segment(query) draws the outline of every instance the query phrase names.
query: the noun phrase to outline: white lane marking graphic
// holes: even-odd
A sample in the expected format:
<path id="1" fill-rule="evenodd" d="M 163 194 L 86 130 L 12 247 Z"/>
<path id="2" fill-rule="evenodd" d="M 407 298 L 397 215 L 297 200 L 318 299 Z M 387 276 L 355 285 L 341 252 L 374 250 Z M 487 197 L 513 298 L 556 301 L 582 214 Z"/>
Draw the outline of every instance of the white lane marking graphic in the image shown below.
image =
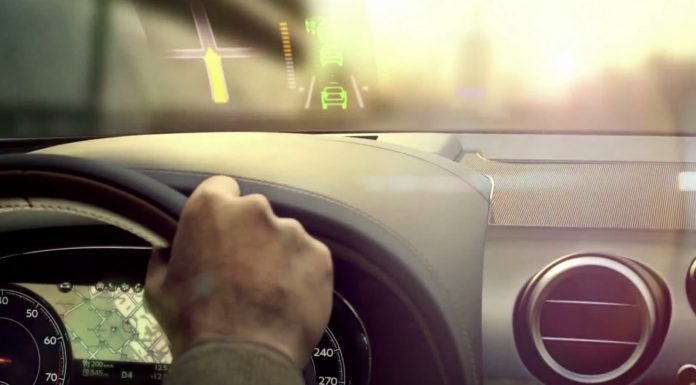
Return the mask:
<path id="1" fill-rule="evenodd" d="M 207 48 L 212 48 L 223 58 L 246 58 L 258 56 L 256 52 L 252 49 L 247 47 L 219 47 L 212 28 L 211 23 L 204 5 L 201 1 L 191 1 L 191 7 L 192 15 L 200 44 L 200 48 L 186 49 L 175 49 L 169 50 L 167 57 L 181 59 L 203 59 Z"/>
<path id="2" fill-rule="evenodd" d="M 304 107 L 305 109 L 309 109 L 313 92 L 315 81 L 315 76 L 312 76 L 308 90 L 308 92 L 305 105 Z"/>
<path id="3" fill-rule="evenodd" d="M 175 49 L 167 51 L 166 57 L 170 59 L 194 59 L 203 60 L 206 65 L 206 69 L 211 91 L 211 96 L 215 103 L 227 103 L 229 99 L 225 76 L 222 66 L 221 59 L 228 59 L 251 58 L 259 55 L 252 49 L 243 47 L 225 48 L 218 47 L 206 9 L 202 1 L 191 1 L 191 9 L 194 22 L 200 44 L 200 48 L 187 49 Z"/>
<path id="4" fill-rule="evenodd" d="M 357 83 L 356 79 L 354 75 L 351 75 L 351 79 L 354 89 L 356 93 L 356 97 L 360 108 L 364 108 L 365 107 L 360 90 Z"/>
<path id="5" fill-rule="evenodd" d="M 191 9 L 198 37 L 202 47 L 211 47 L 218 48 L 216 42 L 216 41 L 205 7 L 201 1 L 191 1 Z"/>
<path id="6" fill-rule="evenodd" d="M 251 58 L 259 56 L 252 48 L 238 47 L 240 48 L 217 48 L 215 49 L 219 56 L 224 59 L 230 59 Z M 196 48 L 194 49 L 174 49 L 167 51 L 166 58 L 171 59 L 203 59 L 205 54 L 205 48 Z"/>

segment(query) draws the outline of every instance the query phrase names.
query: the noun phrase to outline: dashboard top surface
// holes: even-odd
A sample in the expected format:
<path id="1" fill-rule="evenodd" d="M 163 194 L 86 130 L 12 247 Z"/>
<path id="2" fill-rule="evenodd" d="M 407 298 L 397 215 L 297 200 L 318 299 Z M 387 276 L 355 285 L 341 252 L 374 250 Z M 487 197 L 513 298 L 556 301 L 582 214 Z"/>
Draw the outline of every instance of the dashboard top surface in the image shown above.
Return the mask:
<path id="1" fill-rule="evenodd" d="M 302 208 L 305 213 L 331 215 L 355 228 L 369 229 L 383 240 L 392 237 L 402 244 L 401 255 L 419 273 L 419 279 L 435 284 L 438 306 L 449 309 L 453 328 L 459 330 L 458 347 L 474 357 L 481 353 L 482 371 L 468 378 L 472 383 L 497 384 L 539 384 L 519 356 L 512 330 L 513 309 L 518 295 L 530 278 L 557 259 L 569 254 L 591 252 L 624 257 L 645 264 L 668 288 L 673 307 L 665 344 L 653 363 L 634 384 L 672 384 L 679 367 L 690 362 L 694 352 L 688 340 L 696 321 L 684 289 L 684 280 L 695 252 L 692 243 L 694 193 L 680 189 L 680 175 L 696 172 L 692 163 L 679 162 L 688 159 L 692 138 L 583 137 L 572 152 L 562 136 L 536 136 L 523 142 L 537 144 L 525 150 L 509 147 L 512 135 L 484 135 L 464 134 L 457 136 L 461 149 L 443 136 L 428 148 L 408 149 L 401 146 L 409 142 L 418 147 L 418 137 L 405 140 L 368 140 L 277 134 L 195 134 L 112 138 L 54 147 L 43 151 L 105 160 L 137 169 L 168 183 L 190 183 L 214 172 L 238 176 L 244 193 L 262 192 L 281 207 Z M 555 150 L 534 152 L 543 143 L 551 144 L 562 140 L 567 151 L 565 158 Z M 635 150 L 651 148 L 650 142 L 660 154 Z M 209 152 L 206 143 L 214 143 Z M 503 143 L 496 147 L 496 137 Z M 490 213 L 486 209 L 490 197 Z"/>

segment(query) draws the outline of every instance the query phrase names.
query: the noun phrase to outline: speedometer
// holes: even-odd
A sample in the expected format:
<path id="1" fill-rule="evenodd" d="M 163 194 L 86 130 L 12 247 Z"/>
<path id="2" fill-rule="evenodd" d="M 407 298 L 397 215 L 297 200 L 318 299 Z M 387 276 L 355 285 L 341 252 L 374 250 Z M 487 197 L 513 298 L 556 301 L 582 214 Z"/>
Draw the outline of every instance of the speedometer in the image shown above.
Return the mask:
<path id="1" fill-rule="evenodd" d="M 371 362 L 370 346 L 364 326 L 354 309 L 343 297 L 335 292 L 331 319 L 322 339 L 313 350 L 310 365 L 304 370 L 305 385 L 369 385 Z"/>
<path id="2" fill-rule="evenodd" d="M 42 300 L 28 290 L 14 285 L 0 285 L 0 385 L 63 385 L 67 383 L 70 354 L 70 348 L 66 333 L 55 312 Z"/>

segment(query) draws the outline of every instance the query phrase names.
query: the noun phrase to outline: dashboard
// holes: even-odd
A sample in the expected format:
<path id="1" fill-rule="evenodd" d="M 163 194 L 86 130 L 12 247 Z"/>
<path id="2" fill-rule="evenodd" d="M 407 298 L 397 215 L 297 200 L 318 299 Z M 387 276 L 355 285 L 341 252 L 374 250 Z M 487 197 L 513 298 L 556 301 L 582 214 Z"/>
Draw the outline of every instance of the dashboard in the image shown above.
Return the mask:
<path id="1" fill-rule="evenodd" d="M 43 240 L 41 250 L 35 242 L 31 249 L 7 255 L 0 259 L 0 275 L 6 283 L 12 277 L 22 282 L 0 284 L 0 335 L 5 342 L 0 349 L 2 383 L 10 384 L 39 383 L 69 384 L 116 384 L 124 382 L 140 384 L 159 384 L 167 373 L 172 357 L 166 336 L 144 301 L 144 279 L 147 261 L 151 250 L 137 239 L 107 227 L 83 228 L 78 229 L 82 235 L 93 234 L 101 241 L 114 239 L 109 245 L 76 243 L 75 232 L 52 228 L 53 234 Z M 324 335 L 312 354 L 310 363 L 303 372 L 307 384 L 367 384 L 374 375 L 381 375 L 382 369 L 372 373 L 372 346 L 364 323 L 353 306 L 337 291 L 334 296 L 332 316 Z M 375 339 L 378 351 L 386 348 L 383 338 L 408 338 L 413 344 L 422 340 L 406 311 L 384 297 L 378 304 L 401 318 L 403 327 L 396 327 L 392 336 L 380 336 Z M 353 290 L 384 289 L 366 284 L 341 290 L 347 295 L 354 296 Z M 65 238 L 62 242 L 49 241 L 56 233 Z M 352 272 L 351 277 L 357 285 L 360 274 Z M 402 357 L 419 356 L 419 352 L 404 353 Z M 361 307 L 373 305 L 363 300 L 356 304 Z M 393 316 L 382 316 L 380 322 L 388 321 Z"/>
<path id="2" fill-rule="evenodd" d="M 0 284 L 0 318 L 3 347 L 0 351 L 3 366 L 2 377 L 5 384 L 31 383 L 78 384 L 111 384 L 123 381 L 141 384 L 159 384 L 167 373 L 172 357 L 166 335 L 155 318 L 147 309 L 144 302 L 144 285 L 140 282 L 133 284 L 123 280 L 118 282 L 110 281 L 99 281 L 92 285 L 74 285 L 69 280 L 54 284 L 44 283 Z M 333 303 L 332 317 L 319 344 L 313 350 L 310 363 L 303 373 L 308 384 L 365 384 L 370 376 L 371 355 L 369 341 L 362 322 L 353 308 L 337 293 Z M 129 248 L 62 249 L 60 252 L 90 252 L 99 259 L 99 250 L 134 250 Z"/>
<path id="3" fill-rule="evenodd" d="M 19 279 L 21 283 L 0 283 L 0 336 L 5 343 L 0 348 L 0 356 L 3 360 L 0 380 L 7 384 L 34 384 L 47 382 L 57 384 L 159 384 L 167 373 L 172 357 L 166 336 L 150 312 L 144 299 L 144 280 L 147 262 L 151 249 L 136 238 L 109 227 L 80 226 L 77 230 L 53 229 L 39 242 L 33 242 L 30 248 L 15 242 L 16 251 L 0 258 L 0 278 L 2 282 Z M 435 365 L 425 351 L 384 352 L 404 343 L 427 345 L 416 322 L 397 298 L 389 298 L 389 291 L 375 282 L 360 282 L 364 277 L 349 266 L 343 266 L 340 280 L 351 279 L 350 288 L 337 283 L 331 319 L 323 337 L 312 353 L 310 362 L 303 372 L 307 384 L 369 384 L 372 377 L 393 376 L 397 363 L 384 362 L 383 358 L 373 359 L 373 351 L 386 358 L 394 356 L 428 365 Z M 365 326 L 383 328 L 385 322 L 394 322 L 393 332 L 376 335 L 373 345 Z M 361 291 L 379 290 L 384 294 L 378 302 L 371 303 Z M 358 311 L 374 314 L 362 321 Z M 335 245 L 335 255 L 349 255 Z M 356 299 L 357 311 L 344 295 Z M 84 235 L 94 236 L 95 242 L 85 242 Z M 11 236 L 26 239 L 23 234 L 14 232 Z M 374 361 L 380 364 L 380 369 L 372 371 Z"/>
<path id="4" fill-rule="evenodd" d="M 261 193 L 269 197 L 279 215 L 299 218 L 308 230 L 328 244 L 335 259 L 336 282 L 335 307 L 329 327 L 304 373 L 306 384 L 474 384 L 495 385 L 660 384 L 687 385 L 696 382 L 696 312 L 696 280 L 692 174 L 696 141 L 688 138 L 460 134 L 291 135 L 287 134 L 218 133 L 140 136 L 102 139 L 61 145 L 39 151 L 106 161 L 136 170 L 187 194 L 206 176 L 221 173 L 237 177 L 243 193 Z M 149 245 L 121 230 L 89 221 L 41 216 L 4 222 L 0 216 L 0 298 L 29 304 L 7 313 L 0 299 L 0 320 L 37 321 L 37 330 L 58 331 L 46 337 L 66 337 L 63 350 L 51 346 L 47 354 L 64 359 L 65 371 L 50 367 L 42 375 L 57 384 L 159 383 L 171 361 L 164 336 L 141 299 Z M 0 346 L 0 377 L 11 363 L 1 361 L 25 354 L 1 350 L 18 344 Z M 0 326 L 0 338 L 21 338 L 7 329 Z"/>

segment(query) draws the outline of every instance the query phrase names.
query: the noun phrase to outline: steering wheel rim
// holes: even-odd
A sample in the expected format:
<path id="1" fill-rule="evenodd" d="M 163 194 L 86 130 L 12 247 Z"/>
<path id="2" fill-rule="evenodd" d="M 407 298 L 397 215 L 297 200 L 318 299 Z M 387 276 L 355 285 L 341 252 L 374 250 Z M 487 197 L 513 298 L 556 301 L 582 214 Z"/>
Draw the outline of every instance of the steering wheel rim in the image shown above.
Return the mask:
<path id="1" fill-rule="evenodd" d="M 98 161 L 59 155 L 36 154 L 0 155 L 0 212 L 25 211 L 50 211 L 78 215 L 114 225 L 143 238 L 157 248 L 169 247 L 174 236 L 178 220 L 186 200 L 184 195 L 164 184 L 149 177 L 131 170 Z"/>

